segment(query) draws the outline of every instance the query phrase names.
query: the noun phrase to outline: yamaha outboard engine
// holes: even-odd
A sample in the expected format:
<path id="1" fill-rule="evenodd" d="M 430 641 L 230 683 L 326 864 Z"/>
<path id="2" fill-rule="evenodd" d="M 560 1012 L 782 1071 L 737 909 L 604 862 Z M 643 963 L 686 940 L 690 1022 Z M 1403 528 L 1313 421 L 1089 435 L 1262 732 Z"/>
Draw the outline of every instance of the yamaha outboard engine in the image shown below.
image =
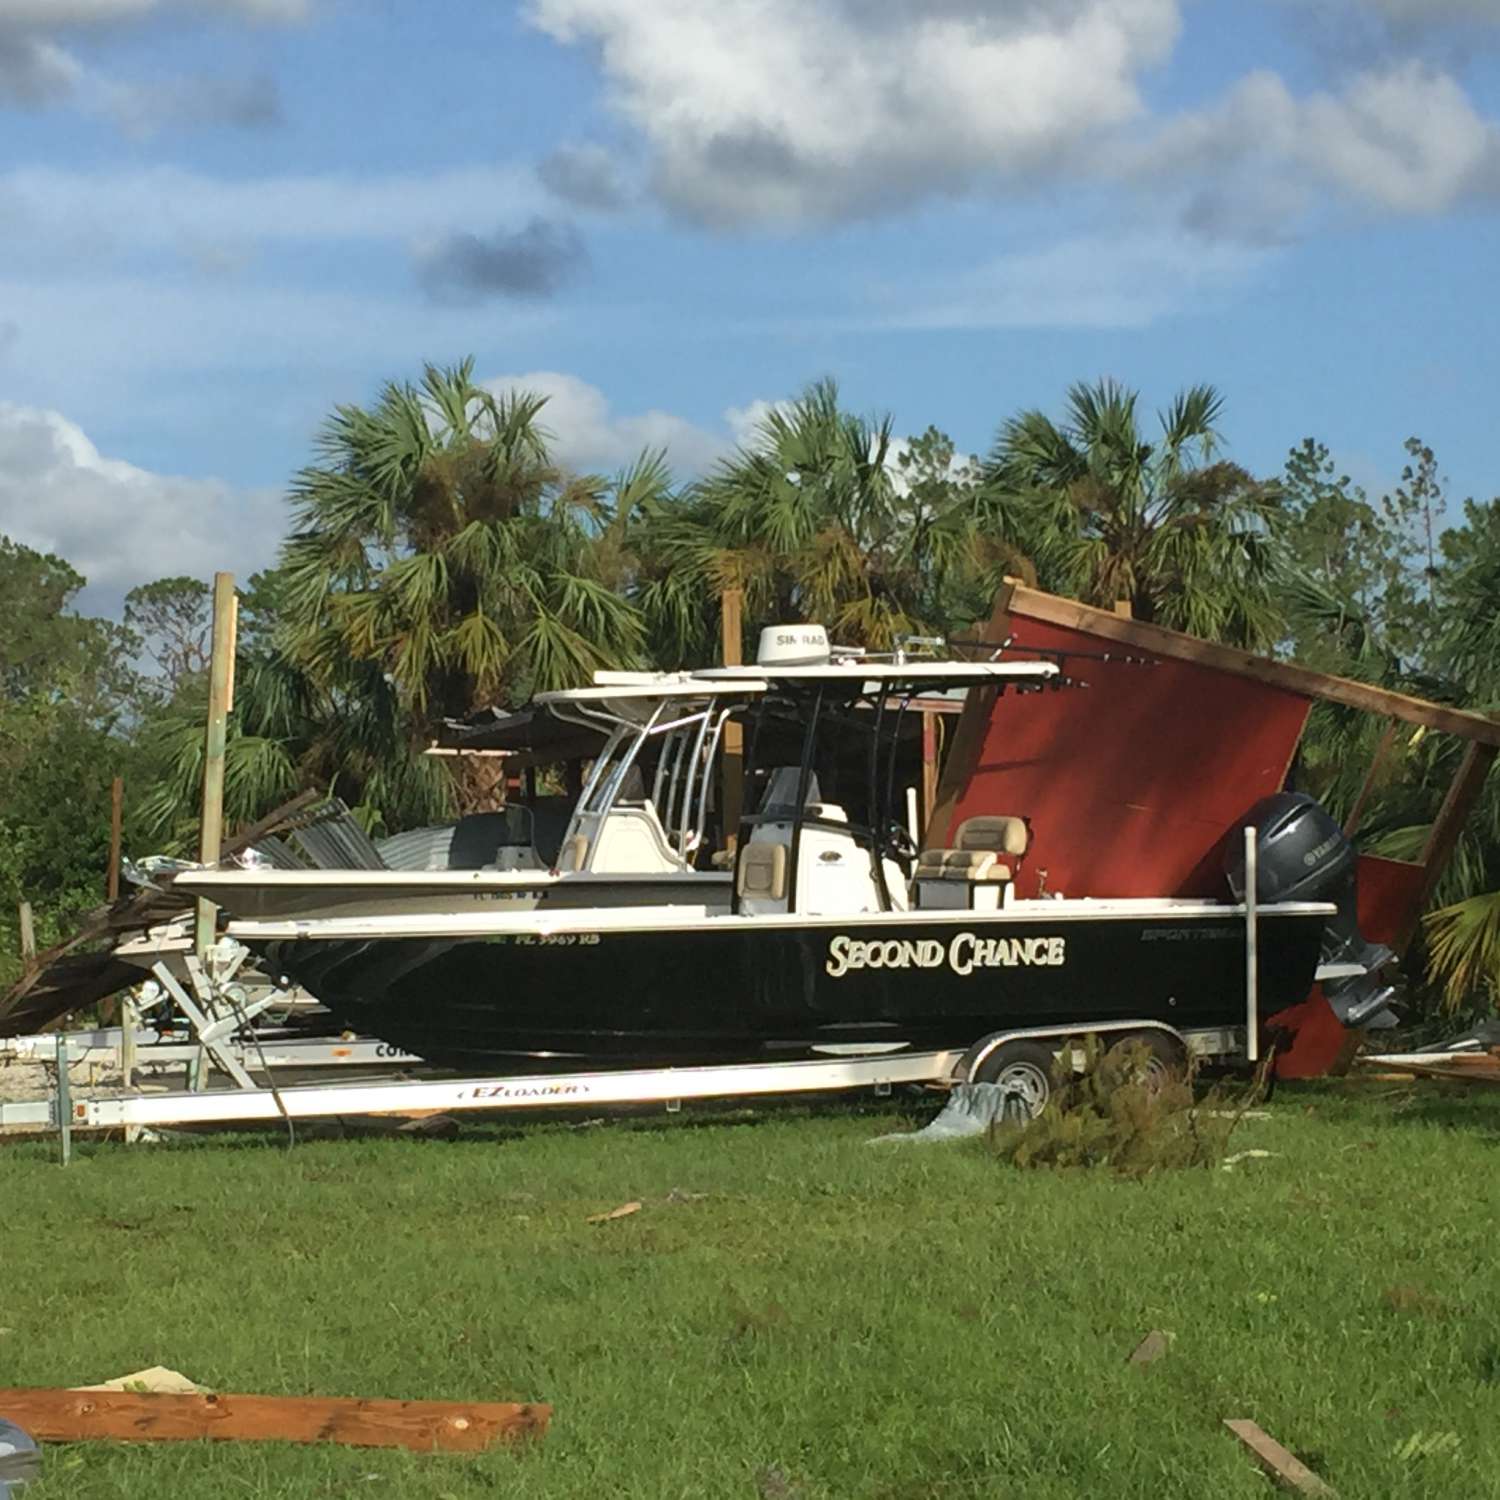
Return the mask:
<path id="1" fill-rule="evenodd" d="M 1339 966 L 1352 971 L 1323 978 L 1323 991 L 1339 1020 L 1347 1027 L 1385 1027 L 1397 1023 L 1389 1005 L 1396 989 L 1378 974 L 1396 955 L 1387 947 L 1366 941 L 1357 928 L 1357 853 L 1337 822 L 1308 794 L 1284 792 L 1261 799 L 1241 821 L 1257 828 L 1257 898 L 1260 902 L 1303 901 L 1331 902 L 1338 908 L 1323 932 L 1320 968 Z M 1245 889 L 1244 842 L 1233 840 L 1226 858 L 1226 873 L 1236 899 L 1243 900 Z"/>

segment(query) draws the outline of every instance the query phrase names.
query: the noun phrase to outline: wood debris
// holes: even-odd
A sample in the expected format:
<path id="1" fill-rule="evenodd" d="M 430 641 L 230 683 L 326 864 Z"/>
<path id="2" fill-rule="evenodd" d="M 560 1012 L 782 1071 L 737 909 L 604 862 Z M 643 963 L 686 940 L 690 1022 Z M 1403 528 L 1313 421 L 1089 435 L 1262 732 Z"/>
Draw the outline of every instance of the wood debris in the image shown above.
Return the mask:
<path id="1" fill-rule="evenodd" d="M 1162 1330 L 1151 1330 L 1141 1341 L 1131 1353 L 1127 1362 L 1133 1365 L 1146 1365 L 1154 1362 L 1167 1353 L 1170 1347 L 1172 1335 Z"/>
<path id="2" fill-rule="evenodd" d="M 1335 1500 L 1335 1491 L 1291 1452 L 1269 1435 L 1255 1422 L 1245 1419 L 1225 1419 L 1224 1424 L 1245 1447 L 1260 1466 L 1281 1486 L 1307 1496 L 1320 1497 L 1324 1500 Z"/>
<path id="3" fill-rule="evenodd" d="M 1374 1079 L 1404 1079 L 1410 1077 L 1500 1085 L 1500 1047 L 1480 1051 L 1437 1052 L 1420 1054 L 1380 1054 L 1361 1057 L 1360 1062 L 1381 1071 L 1364 1076 Z"/>
<path id="4" fill-rule="evenodd" d="M 624 1218 L 639 1212 L 643 1206 L 640 1201 L 631 1201 L 606 1212 L 589 1216 L 586 1221 L 591 1224 L 601 1223 Z"/>
<path id="5" fill-rule="evenodd" d="M 328 1442 L 359 1447 L 396 1447 L 419 1451 L 480 1452 L 497 1443 L 542 1437 L 550 1420 L 551 1406 L 519 1403 L 471 1403 L 333 1398 L 16 1388 L 0 1390 L 0 1410 L 38 1440 L 66 1442 L 95 1439 L 135 1441 L 185 1441 L 198 1440 L 275 1441 L 308 1444 Z"/>

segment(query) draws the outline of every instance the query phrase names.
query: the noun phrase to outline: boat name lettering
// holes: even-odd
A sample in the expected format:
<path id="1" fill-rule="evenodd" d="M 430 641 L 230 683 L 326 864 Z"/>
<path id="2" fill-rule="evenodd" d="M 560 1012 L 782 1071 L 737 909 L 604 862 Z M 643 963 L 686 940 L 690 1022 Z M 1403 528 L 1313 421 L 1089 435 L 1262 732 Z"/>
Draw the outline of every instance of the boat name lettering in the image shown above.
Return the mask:
<path id="1" fill-rule="evenodd" d="M 523 946 L 592 946 L 600 944 L 600 937 L 599 933 L 557 934 L 516 934 L 512 940 L 515 944 Z"/>
<path id="2" fill-rule="evenodd" d="M 1024 966 L 1062 966 L 1066 960 L 1065 938 L 1058 936 L 992 937 L 962 931 L 945 944 L 937 939 L 858 940 L 842 935 L 830 939 L 825 969 L 831 977 L 838 978 L 855 969 L 950 968 L 956 975 L 967 976 L 977 969 Z"/>

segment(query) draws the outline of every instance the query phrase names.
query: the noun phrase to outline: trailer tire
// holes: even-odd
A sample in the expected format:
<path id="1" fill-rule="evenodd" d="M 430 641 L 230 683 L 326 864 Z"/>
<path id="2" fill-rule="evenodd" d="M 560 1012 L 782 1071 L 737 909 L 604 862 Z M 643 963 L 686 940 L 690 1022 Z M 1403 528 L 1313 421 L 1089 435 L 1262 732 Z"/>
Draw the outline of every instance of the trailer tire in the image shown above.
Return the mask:
<path id="1" fill-rule="evenodd" d="M 1057 1090 L 1059 1082 L 1059 1065 L 1054 1049 L 1038 1041 L 1018 1039 L 1003 1043 L 983 1058 L 971 1075 L 971 1082 L 997 1084 L 1008 1088 L 1020 1099 L 1028 1119 L 1036 1119 Z"/>
<path id="2" fill-rule="evenodd" d="M 1187 1075 L 1187 1052 L 1182 1043 L 1169 1033 L 1151 1028 L 1126 1033 L 1114 1042 L 1105 1056 L 1119 1063 L 1132 1048 L 1142 1047 L 1146 1051 L 1141 1070 L 1140 1080 L 1153 1094 L 1173 1083 L 1183 1081 Z"/>

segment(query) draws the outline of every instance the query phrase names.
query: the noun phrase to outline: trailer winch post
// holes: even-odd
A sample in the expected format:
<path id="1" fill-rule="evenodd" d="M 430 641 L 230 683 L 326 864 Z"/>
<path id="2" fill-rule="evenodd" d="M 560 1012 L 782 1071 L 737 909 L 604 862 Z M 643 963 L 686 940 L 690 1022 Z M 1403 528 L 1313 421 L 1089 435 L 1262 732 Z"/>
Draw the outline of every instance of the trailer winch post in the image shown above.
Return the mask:
<path id="1" fill-rule="evenodd" d="M 1257 830 L 1253 825 L 1244 828 L 1245 854 L 1245 907 L 1246 1055 L 1252 1064 L 1259 1060 L 1258 1031 L 1258 908 Z"/>

